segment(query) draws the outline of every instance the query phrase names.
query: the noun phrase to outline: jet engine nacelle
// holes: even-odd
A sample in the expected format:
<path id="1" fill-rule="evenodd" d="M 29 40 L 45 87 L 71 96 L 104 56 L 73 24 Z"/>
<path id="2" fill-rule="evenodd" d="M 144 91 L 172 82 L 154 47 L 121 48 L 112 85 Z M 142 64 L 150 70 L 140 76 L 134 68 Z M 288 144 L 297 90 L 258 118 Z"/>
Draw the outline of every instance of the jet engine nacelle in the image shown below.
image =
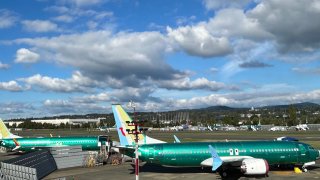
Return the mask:
<path id="1" fill-rule="evenodd" d="M 262 159 L 252 158 L 253 159 L 249 158 L 251 159 L 244 159 L 242 162 L 241 168 L 241 172 L 246 175 L 264 175 L 268 174 L 269 168 L 268 162 L 266 160 Z"/>

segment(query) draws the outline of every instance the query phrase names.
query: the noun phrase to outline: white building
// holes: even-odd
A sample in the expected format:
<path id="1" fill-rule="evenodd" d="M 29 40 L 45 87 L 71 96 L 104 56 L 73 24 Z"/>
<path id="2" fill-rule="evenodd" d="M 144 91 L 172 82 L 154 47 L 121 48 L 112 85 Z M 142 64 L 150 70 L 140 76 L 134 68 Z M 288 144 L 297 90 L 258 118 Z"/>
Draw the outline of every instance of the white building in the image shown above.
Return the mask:
<path id="1" fill-rule="evenodd" d="M 42 123 L 42 124 L 46 123 L 50 124 L 59 125 L 62 123 L 66 124 L 66 123 L 74 125 L 81 124 L 89 123 L 93 123 L 97 124 L 100 123 L 100 119 L 102 118 L 92 119 L 71 119 L 68 118 L 64 119 L 49 119 L 31 120 L 31 122 Z M 5 121 L 5 123 L 10 125 L 11 127 L 15 122 L 17 126 L 25 121 Z"/>

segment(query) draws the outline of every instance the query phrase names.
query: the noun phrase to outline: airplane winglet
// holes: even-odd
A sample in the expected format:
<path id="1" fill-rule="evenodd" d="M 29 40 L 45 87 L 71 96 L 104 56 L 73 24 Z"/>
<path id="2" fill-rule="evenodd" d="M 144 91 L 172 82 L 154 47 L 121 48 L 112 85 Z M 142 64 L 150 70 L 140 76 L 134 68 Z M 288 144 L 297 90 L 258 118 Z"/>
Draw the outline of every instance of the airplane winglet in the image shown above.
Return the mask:
<path id="1" fill-rule="evenodd" d="M 212 156 L 213 161 L 212 164 L 212 171 L 216 171 L 222 164 L 222 160 L 221 159 L 218 155 L 215 149 L 210 145 L 209 144 L 209 148 Z"/>
<path id="2" fill-rule="evenodd" d="M 178 138 L 178 137 L 174 135 L 174 139 L 175 139 L 174 143 L 181 143 L 181 142 Z"/>

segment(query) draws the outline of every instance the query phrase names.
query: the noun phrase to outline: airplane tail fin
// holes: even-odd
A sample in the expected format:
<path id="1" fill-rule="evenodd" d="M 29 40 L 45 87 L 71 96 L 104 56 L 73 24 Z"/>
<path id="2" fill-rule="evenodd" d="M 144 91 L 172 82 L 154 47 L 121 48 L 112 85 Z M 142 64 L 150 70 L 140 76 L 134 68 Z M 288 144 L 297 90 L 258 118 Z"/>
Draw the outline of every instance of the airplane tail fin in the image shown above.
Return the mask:
<path id="1" fill-rule="evenodd" d="M 22 138 L 19 136 L 15 135 L 11 133 L 10 132 L 2 120 L 1 118 L 0 121 L 0 135 L 1 139 L 16 138 Z"/>
<path id="2" fill-rule="evenodd" d="M 135 140 L 134 142 L 135 135 L 131 134 L 130 133 L 129 135 L 127 130 L 132 131 L 134 128 L 134 126 L 128 126 L 128 122 L 132 122 L 132 120 L 130 117 L 122 107 L 122 106 L 118 104 L 114 104 L 113 106 L 112 104 L 112 109 L 116 123 L 117 131 L 119 138 L 121 147 L 122 146 L 135 145 Z M 159 140 L 149 137 L 145 135 L 140 134 L 138 135 L 139 139 L 138 144 L 147 144 L 166 143 L 163 141 Z"/>

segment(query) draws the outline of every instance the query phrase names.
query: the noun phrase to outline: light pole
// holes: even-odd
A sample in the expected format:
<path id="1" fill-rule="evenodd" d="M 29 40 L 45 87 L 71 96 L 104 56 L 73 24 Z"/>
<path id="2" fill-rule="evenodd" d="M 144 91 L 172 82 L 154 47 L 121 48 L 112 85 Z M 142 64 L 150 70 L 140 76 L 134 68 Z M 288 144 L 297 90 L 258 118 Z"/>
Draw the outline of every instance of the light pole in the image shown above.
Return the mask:
<path id="1" fill-rule="evenodd" d="M 129 125 L 127 126 L 134 126 L 134 129 L 131 130 L 129 129 L 126 130 L 128 134 L 132 134 L 135 135 L 135 170 L 136 180 L 139 180 L 139 157 L 138 152 L 139 144 L 138 146 L 139 140 L 139 134 L 141 134 L 141 131 L 145 132 L 145 129 L 141 128 L 140 127 L 138 131 L 138 127 L 141 126 L 144 121 L 141 120 L 139 121 L 136 120 L 136 113 L 135 108 L 136 106 L 134 102 L 132 101 L 130 101 L 128 105 L 129 107 L 133 108 L 134 112 L 134 120 L 130 122 L 131 121 L 127 121 L 125 122 Z"/>

